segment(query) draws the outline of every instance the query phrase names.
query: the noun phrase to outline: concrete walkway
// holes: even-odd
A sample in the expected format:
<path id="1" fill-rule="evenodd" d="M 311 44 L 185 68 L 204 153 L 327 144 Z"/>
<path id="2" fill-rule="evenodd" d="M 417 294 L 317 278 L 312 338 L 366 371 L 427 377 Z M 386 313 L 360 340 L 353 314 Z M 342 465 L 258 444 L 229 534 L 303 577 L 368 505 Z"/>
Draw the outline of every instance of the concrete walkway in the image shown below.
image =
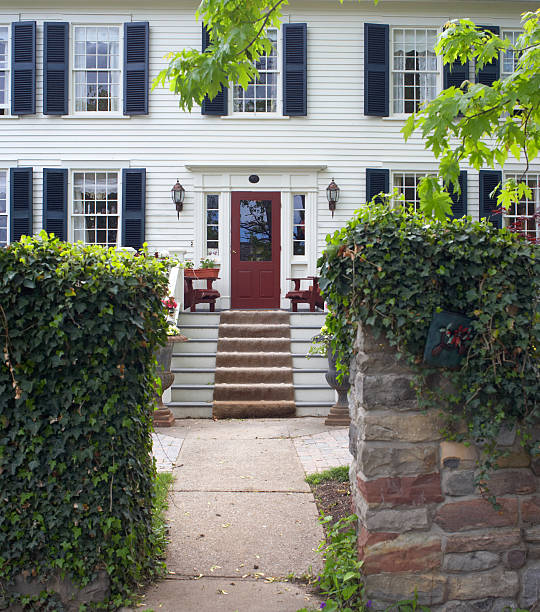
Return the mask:
<path id="1" fill-rule="evenodd" d="M 179 420 L 176 427 L 159 430 L 154 436 L 154 452 L 160 470 L 173 471 L 175 478 L 169 502 L 170 541 L 167 560 L 168 578 L 150 589 L 138 610 L 169 612 L 293 612 L 303 607 L 319 607 L 321 602 L 305 587 L 285 580 L 288 574 L 317 573 L 321 567 L 321 557 L 315 550 L 323 536 L 313 495 L 304 480 L 304 474 L 351 462 L 347 447 L 347 429 L 327 428 L 320 418 L 209 421 L 205 420 Z"/>

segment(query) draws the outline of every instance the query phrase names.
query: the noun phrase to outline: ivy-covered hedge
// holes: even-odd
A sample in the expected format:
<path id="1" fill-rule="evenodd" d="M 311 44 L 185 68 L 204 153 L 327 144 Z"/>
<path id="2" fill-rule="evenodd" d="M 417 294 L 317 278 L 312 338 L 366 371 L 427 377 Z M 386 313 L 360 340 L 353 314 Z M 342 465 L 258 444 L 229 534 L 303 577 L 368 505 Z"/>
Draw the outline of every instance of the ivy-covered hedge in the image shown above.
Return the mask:
<path id="1" fill-rule="evenodd" d="M 64 573 L 77 585 L 87 585 L 101 571 L 106 571 L 111 581 L 110 607 L 119 605 L 133 586 L 151 576 L 157 569 L 151 519 L 154 467 L 151 455 L 151 419 L 155 373 L 154 350 L 167 340 L 161 298 L 167 291 L 167 273 L 161 260 L 90 246 L 74 246 L 44 235 L 34 239 L 25 238 L 0 252 L 0 585 L 9 585 L 16 576 L 45 577 Z M 44 604 L 29 603 L 29 609 L 47 609 Z"/>
<path id="2" fill-rule="evenodd" d="M 400 207 L 392 209 L 384 203 L 372 203 L 360 210 L 342 230 L 327 238 L 328 246 L 319 263 L 322 267 L 320 284 L 331 311 L 327 324 L 344 369 L 350 362 L 358 321 L 370 325 L 386 336 L 418 373 L 417 388 L 426 406 L 446 407 L 451 419 L 464 417 L 469 426 L 468 436 L 476 440 L 493 441 L 503 422 L 538 424 L 540 393 L 539 359 L 540 351 L 540 274 L 539 247 L 505 230 L 497 230 L 491 224 L 474 222 L 467 218 L 442 222 L 429 219 Z M 432 394 L 428 384 L 429 376 L 436 370 L 420 367 L 429 326 L 434 312 L 442 310 L 462 313 L 474 319 L 475 338 L 459 370 L 447 372 L 453 392 L 437 390 Z"/>

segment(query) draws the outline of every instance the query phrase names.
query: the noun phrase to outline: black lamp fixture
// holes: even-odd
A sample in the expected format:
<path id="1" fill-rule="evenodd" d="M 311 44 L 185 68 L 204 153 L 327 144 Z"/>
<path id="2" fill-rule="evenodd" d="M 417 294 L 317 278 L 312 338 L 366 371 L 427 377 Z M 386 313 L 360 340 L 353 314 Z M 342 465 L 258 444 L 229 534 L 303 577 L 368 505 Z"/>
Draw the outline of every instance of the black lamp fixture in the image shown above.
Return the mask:
<path id="1" fill-rule="evenodd" d="M 340 189 L 336 183 L 335 183 L 333 177 L 331 181 L 326 189 L 326 193 L 329 204 L 329 209 L 332 213 L 332 219 L 334 216 L 334 212 L 336 208 L 336 205 L 339 199 Z"/>
<path id="2" fill-rule="evenodd" d="M 179 220 L 179 213 L 183 208 L 183 203 L 185 195 L 185 190 L 181 184 L 180 184 L 178 178 L 176 183 L 171 190 L 171 196 L 176 208 L 178 218 Z"/>

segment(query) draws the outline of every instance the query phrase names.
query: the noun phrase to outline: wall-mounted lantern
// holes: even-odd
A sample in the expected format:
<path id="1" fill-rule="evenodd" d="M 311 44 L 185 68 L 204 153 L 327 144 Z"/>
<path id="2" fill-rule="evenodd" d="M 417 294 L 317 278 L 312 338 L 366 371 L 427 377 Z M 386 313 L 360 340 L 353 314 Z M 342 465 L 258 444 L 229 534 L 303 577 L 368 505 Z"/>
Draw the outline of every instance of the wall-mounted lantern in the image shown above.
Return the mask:
<path id="1" fill-rule="evenodd" d="M 336 208 L 336 205 L 339 199 L 340 189 L 336 183 L 335 183 L 333 177 L 331 181 L 326 189 L 326 193 L 329 204 L 329 209 L 332 213 L 332 219 L 334 216 L 334 212 Z"/>
<path id="2" fill-rule="evenodd" d="M 185 195 L 185 190 L 181 184 L 180 184 L 178 178 L 176 183 L 171 190 L 171 196 L 176 208 L 178 218 L 179 220 L 179 213 L 183 208 L 183 203 Z"/>

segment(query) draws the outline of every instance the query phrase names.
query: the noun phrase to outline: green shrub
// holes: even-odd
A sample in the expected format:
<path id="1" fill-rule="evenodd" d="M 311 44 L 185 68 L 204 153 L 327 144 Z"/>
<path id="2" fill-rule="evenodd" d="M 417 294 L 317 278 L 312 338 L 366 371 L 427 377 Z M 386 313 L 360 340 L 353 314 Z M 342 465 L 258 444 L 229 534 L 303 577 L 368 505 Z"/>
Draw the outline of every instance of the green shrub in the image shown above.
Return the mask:
<path id="1" fill-rule="evenodd" d="M 540 343 L 540 319 L 538 305 L 540 290 L 540 265 L 537 246 L 506 230 L 498 230 L 488 223 L 472 222 L 470 218 L 439 222 L 401 208 L 391 209 L 384 203 L 369 203 L 341 230 L 326 238 L 328 246 L 319 263 L 322 267 L 320 285 L 331 311 L 326 322 L 339 355 L 341 372 L 345 371 L 352 357 L 357 325 L 361 322 L 384 334 L 399 353 L 417 372 L 416 385 L 424 407 L 445 407 L 452 420 L 465 418 L 469 429 L 467 436 L 477 441 L 487 441 L 489 449 L 494 450 L 494 440 L 503 423 L 533 424 L 538 422 L 540 391 L 539 361 Z M 428 330 L 434 312 L 443 310 L 462 313 L 473 318 L 474 340 L 459 369 L 447 372 L 453 391 L 430 389 L 429 379 L 437 370 L 420 366 Z"/>
<path id="2" fill-rule="evenodd" d="M 0 581 L 5 587 L 18 574 L 46 577 L 60 571 L 82 586 L 92 581 L 99 570 L 106 570 L 111 580 L 111 606 L 119 605 L 133 587 L 156 572 L 155 537 L 152 530 L 152 494 L 155 470 L 151 456 L 151 436 L 156 348 L 167 340 L 161 298 L 167 292 L 166 266 L 161 260 L 96 247 L 66 244 L 44 234 L 40 238 L 26 239 L 0 250 L 0 343 L 3 355 L 0 367 L 0 468 L 1 490 L 0 517 Z"/>

